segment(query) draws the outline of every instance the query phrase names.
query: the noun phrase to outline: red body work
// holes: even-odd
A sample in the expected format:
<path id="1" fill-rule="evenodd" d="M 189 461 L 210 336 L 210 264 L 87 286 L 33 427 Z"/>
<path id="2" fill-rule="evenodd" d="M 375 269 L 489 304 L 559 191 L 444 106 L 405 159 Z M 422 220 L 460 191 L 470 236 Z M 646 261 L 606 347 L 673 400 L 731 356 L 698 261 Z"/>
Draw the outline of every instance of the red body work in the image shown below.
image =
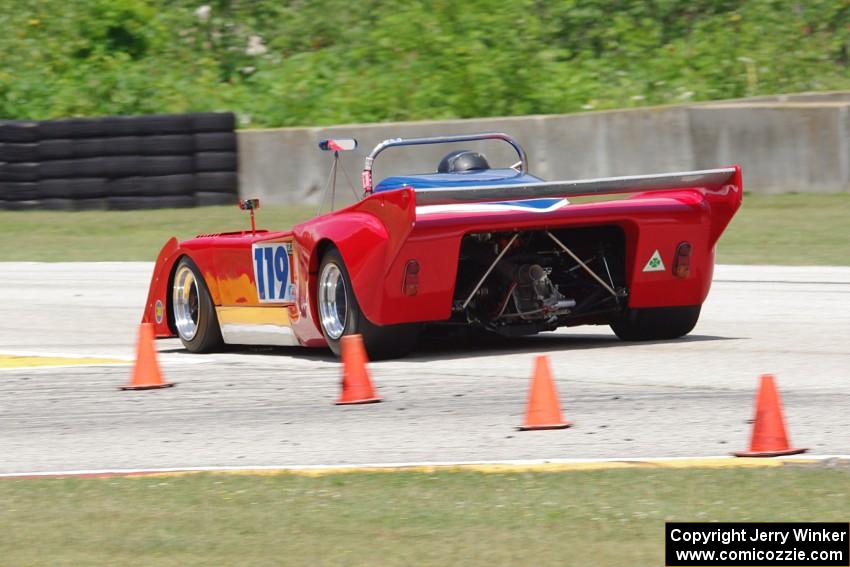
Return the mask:
<path id="1" fill-rule="evenodd" d="M 626 269 L 629 308 L 699 305 L 705 300 L 712 280 L 715 244 L 740 205 L 743 192 L 739 167 L 732 183 L 724 186 L 641 193 L 619 200 L 568 205 L 548 213 L 497 210 L 471 213 L 438 212 L 417 216 L 415 190 L 408 188 L 372 194 L 352 206 L 309 220 L 283 232 L 256 231 L 203 235 L 178 243 L 173 237 L 162 249 L 156 263 L 142 321 L 154 324 L 157 337 L 175 336 L 170 314 L 170 284 L 177 260 L 188 255 L 200 269 L 216 307 L 260 307 L 252 253 L 254 242 L 290 242 L 290 276 L 294 289 L 291 301 L 263 307 L 288 310 L 290 328 L 297 343 L 306 346 L 326 345 L 317 320 L 316 289 L 317 272 L 323 251 L 329 244 L 339 249 L 351 278 L 353 290 L 364 315 L 376 325 L 449 320 L 451 314 L 461 238 L 468 233 L 615 225 L 622 228 L 626 241 Z M 682 241 L 691 245 L 687 275 L 679 278 L 673 271 L 673 257 Z M 415 294 L 405 293 L 405 268 L 412 259 L 418 264 Z M 666 270 L 644 272 L 643 266 L 656 250 L 661 252 Z"/>

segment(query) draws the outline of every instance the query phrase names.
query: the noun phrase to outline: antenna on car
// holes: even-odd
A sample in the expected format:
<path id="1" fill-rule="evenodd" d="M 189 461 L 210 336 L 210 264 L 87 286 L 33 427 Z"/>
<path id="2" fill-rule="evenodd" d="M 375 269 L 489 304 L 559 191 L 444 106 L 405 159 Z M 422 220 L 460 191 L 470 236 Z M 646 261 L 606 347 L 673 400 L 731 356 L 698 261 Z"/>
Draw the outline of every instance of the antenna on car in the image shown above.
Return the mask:
<path id="1" fill-rule="evenodd" d="M 333 151 L 334 156 L 330 174 L 327 182 L 316 215 L 320 214 L 330 186 L 331 192 L 331 206 L 330 210 L 333 211 L 335 204 L 335 189 L 338 169 L 341 170 L 356 198 L 358 197 L 353 185 L 348 175 L 340 164 L 339 155 L 339 151 L 351 151 L 356 149 L 358 145 L 357 140 L 352 138 L 337 138 L 321 140 L 318 145 L 320 150 L 325 151 Z"/>

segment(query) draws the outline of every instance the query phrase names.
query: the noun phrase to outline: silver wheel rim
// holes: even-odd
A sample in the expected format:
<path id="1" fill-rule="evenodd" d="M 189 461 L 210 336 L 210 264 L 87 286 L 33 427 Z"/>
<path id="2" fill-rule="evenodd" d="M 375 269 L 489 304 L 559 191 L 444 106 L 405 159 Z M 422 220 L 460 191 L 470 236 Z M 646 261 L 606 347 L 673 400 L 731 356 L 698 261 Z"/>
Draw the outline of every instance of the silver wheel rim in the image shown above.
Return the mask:
<path id="1" fill-rule="evenodd" d="M 345 283 L 341 270 L 336 264 L 328 263 L 320 275 L 318 300 L 322 327 L 329 338 L 336 340 L 340 338 L 344 332 L 347 313 L 347 301 Z"/>
<path id="2" fill-rule="evenodd" d="M 173 290 L 173 305 L 175 325 L 180 338 L 186 341 L 191 341 L 195 336 L 199 325 L 200 315 L 198 286 L 194 273 L 189 267 L 184 265 L 179 268 L 175 276 Z"/>

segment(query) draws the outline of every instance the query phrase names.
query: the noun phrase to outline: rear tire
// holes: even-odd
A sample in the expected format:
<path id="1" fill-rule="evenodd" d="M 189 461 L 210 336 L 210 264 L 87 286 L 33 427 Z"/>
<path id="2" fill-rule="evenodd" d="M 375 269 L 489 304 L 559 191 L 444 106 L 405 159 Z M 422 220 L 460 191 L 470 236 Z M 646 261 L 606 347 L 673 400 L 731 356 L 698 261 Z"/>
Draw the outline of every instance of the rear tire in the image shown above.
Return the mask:
<path id="1" fill-rule="evenodd" d="M 316 295 L 319 315 L 319 326 L 331 350 L 339 357 L 341 350 L 341 338 L 346 335 L 361 334 L 369 359 L 374 360 L 397 358 L 406 355 L 417 345 L 420 329 L 420 324 L 406 324 L 381 326 L 371 323 L 362 312 L 353 291 L 350 278 L 341 255 L 335 247 L 331 247 L 324 253 L 319 270 L 318 287 Z"/>
<path id="2" fill-rule="evenodd" d="M 610 324 L 611 328 L 619 338 L 625 341 L 669 340 L 681 337 L 689 333 L 697 323 L 702 305 L 694 306 L 635 309 L 626 309 L 619 319 Z"/>
<path id="3" fill-rule="evenodd" d="M 197 353 L 205 353 L 217 350 L 223 342 L 215 308 L 204 280 L 198 268 L 190 258 L 184 256 L 179 262 L 175 271 L 172 286 L 172 298 L 171 307 L 175 330 L 186 350 Z"/>

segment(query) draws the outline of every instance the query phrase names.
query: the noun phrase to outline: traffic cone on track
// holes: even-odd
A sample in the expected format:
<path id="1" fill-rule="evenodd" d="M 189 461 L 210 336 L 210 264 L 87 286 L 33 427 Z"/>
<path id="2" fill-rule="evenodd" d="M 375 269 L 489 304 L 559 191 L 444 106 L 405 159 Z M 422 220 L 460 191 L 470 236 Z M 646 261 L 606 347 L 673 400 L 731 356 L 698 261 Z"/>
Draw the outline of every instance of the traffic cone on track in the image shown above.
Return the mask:
<path id="1" fill-rule="evenodd" d="M 361 335 L 348 335 L 343 337 L 341 342 L 343 371 L 341 396 L 335 404 L 340 405 L 363 404 L 380 402 L 381 398 L 375 393 L 369 373 L 366 365 L 368 361 Z"/>
<path id="2" fill-rule="evenodd" d="M 735 452 L 734 455 L 740 457 L 769 457 L 790 455 L 802 453 L 809 449 L 798 449 L 790 448 L 785 426 L 780 397 L 772 375 L 766 374 L 761 376 L 759 389 L 756 401 L 756 410 L 749 451 Z"/>
<path id="3" fill-rule="evenodd" d="M 536 359 L 527 406 L 526 416 L 523 425 L 519 426 L 518 430 L 531 430 L 560 429 L 569 427 L 573 423 L 564 420 L 562 414 L 555 385 L 551 373 L 548 357 L 539 355 Z"/>
<path id="4" fill-rule="evenodd" d="M 172 387 L 175 383 L 167 382 L 163 380 L 157 359 L 156 350 L 154 344 L 154 336 L 153 325 L 149 323 L 142 323 L 139 332 L 136 359 L 129 384 L 119 388 L 123 390 L 142 390 Z"/>

